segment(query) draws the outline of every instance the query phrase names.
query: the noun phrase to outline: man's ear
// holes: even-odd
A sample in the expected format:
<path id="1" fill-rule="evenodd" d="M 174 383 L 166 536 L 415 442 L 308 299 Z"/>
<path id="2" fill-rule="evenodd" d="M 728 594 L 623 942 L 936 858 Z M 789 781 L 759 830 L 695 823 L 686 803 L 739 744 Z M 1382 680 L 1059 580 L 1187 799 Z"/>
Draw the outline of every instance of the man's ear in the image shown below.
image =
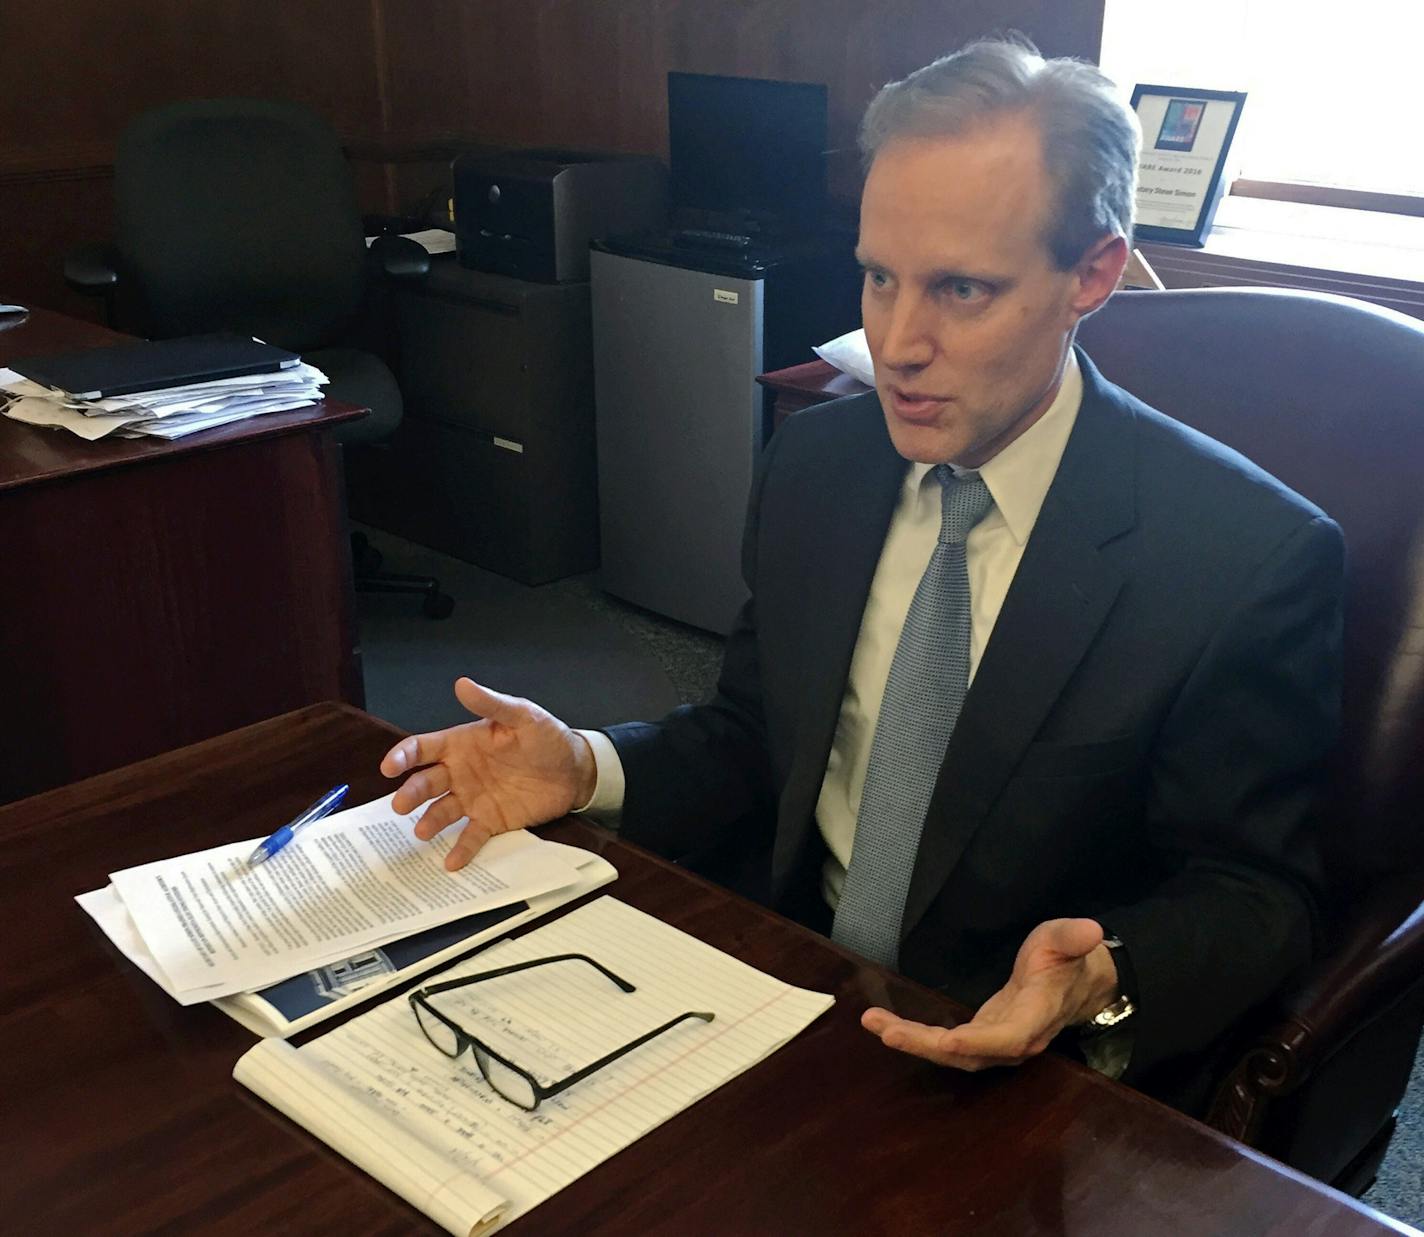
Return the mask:
<path id="1" fill-rule="evenodd" d="M 1080 319 L 1101 307 L 1117 287 L 1129 256 L 1128 247 L 1124 236 L 1103 236 L 1087 250 L 1074 268 L 1077 283 L 1070 306 Z"/>

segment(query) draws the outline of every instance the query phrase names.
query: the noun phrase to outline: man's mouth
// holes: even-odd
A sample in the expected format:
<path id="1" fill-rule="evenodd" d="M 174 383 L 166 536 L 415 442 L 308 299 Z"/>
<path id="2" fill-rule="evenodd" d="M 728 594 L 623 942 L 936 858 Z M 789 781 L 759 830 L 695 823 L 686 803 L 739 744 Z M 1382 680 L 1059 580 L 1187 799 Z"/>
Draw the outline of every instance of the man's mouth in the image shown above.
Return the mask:
<path id="1" fill-rule="evenodd" d="M 935 420 L 946 403 L 950 402 L 951 397 L 918 391 L 912 391 L 892 386 L 889 390 L 893 412 L 900 419 L 914 423 L 924 424 Z"/>

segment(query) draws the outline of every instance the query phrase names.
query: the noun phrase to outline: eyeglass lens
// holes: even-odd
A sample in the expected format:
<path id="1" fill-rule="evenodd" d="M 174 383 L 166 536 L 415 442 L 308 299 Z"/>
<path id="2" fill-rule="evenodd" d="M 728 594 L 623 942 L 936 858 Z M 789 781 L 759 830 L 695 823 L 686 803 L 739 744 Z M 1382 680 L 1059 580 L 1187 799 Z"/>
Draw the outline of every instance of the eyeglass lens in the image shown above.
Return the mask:
<path id="1" fill-rule="evenodd" d="M 429 1041 L 442 1053 L 452 1058 L 458 1057 L 460 1049 L 460 1040 L 456 1032 L 425 1008 L 418 1002 L 412 1002 L 420 1027 Z"/>
<path id="2" fill-rule="evenodd" d="M 537 1107 L 538 1099 L 529 1080 L 494 1057 L 480 1044 L 471 1040 L 471 1050 L 479 1071 L 494 1090 L 515 1105 L 531 1111 Z M 428 1040 L 447 1057 L 458 1058 L 461 1050 L 461 1038 L 455 1031 L 418 1002 L 413 1002 L 419 1026 Z"/>
<path id="3" fill-rule="evenodd" d="M 528 1078 L 495 1058 L 478 1043 L 472 1043 L 472 1051 L 481 1072 L 494 1090 L 518 1107 L 531 1111 L 537 1107 L 539 1100 Z"/>

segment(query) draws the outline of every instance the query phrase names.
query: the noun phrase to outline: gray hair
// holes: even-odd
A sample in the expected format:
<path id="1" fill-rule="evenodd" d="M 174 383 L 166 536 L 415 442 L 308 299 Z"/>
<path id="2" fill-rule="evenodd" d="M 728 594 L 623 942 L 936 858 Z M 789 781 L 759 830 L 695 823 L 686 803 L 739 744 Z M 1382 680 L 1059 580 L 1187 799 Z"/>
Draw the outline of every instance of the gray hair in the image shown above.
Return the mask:
<path id="1" fill-rule="evenodd" d="M 1041 129 L 1046 169 L 1057 191 L 1047 245 L 1059 269 L 1069 269 L 1105 234 L 1132 237 L 1140 129 L 1136 116 L 1117 95 L 1114 83 L 1090 62 L 1066 58 L 1045 60 L 1025 38 L 979 40 L 883 87 L 868 107 L 860 129 L 860 146 L 868 168 L 884 144 L 896 137 L 957 136 L 998 115 L 1017 112 L 1031 114 Z"/>

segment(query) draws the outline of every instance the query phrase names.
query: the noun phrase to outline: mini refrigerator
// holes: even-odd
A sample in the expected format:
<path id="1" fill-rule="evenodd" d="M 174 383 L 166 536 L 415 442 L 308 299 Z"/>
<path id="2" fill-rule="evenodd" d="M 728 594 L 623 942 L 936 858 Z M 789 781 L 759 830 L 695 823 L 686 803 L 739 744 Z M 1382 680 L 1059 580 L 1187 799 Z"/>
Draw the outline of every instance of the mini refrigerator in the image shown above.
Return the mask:
<path id="1" fill-rule="evenodd" d="M 858 281 L 849 243 L 814 243 L 770 254 L 690 250 L 663 236 L 595 242 L 591 270 L 602 585 L 606 591 L 649 610 L 719 634 L 727 634 L 747 594 L 740 570 L 743 521 L 758 458 L 769 433 L 769 403 L 755 379 L 761 372 L 812 359 L 811 347 L 858 324 Z"/>

